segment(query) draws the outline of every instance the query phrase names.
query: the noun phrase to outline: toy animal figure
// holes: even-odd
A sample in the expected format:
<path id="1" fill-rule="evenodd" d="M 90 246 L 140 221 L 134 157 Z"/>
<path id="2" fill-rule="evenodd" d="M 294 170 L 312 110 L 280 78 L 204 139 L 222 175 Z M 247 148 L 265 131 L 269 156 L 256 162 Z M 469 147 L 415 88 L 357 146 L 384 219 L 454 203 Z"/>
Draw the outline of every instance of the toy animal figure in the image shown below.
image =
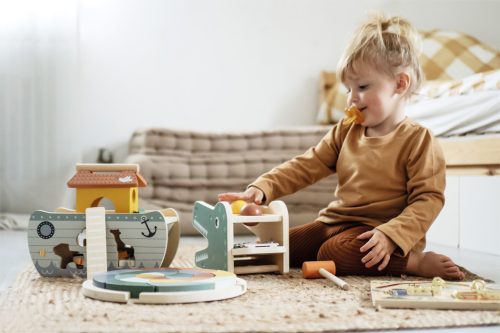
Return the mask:
<path id="1" fill-rule="evenodd" d="M 135 248 L 131 246 L 126 244 L 121 240 L 120 235 L 121 233 L 119 229 L 112 229 L 109 231 L 113 234 L 117 247 L 119 264 L 120 268 L 125 266 L 124 262 L 127 261 L 131 261 L 135 262 L 134 249 Z M 135 266 L 135 264 L 132 265 Z"/>
<path id="2" fill-rule="evenodd" d="M 74 263 L 78 269 L 82 269 L 84 264 L 83 254 L 77 251 L 71 251 L 68 244 L 64 243 L 60 243 L 53 248 L 53 253 L 60 257 L 61 257 L 60 268 L 62 269 L 66 269 L 69 263 Z M 44 250 L 44 256 L 46 256 L 46 252 Z"/>
<path id="3" fill-rule="evenodd" d="M 226 209 L 222 203 L 218 203 L 214 206 L 201 202 L 196 202 L 193 211 L 193 226 L 206 238 L 210 240 L 206 249 L 196 252 L 195 257 L 195 264 L 199 267 L 217 269 L 228 270 L 228 246 L 227 242 L 228 228 Z M 231 233 L 232 231 L 231 226 L 229 226 Z"/>

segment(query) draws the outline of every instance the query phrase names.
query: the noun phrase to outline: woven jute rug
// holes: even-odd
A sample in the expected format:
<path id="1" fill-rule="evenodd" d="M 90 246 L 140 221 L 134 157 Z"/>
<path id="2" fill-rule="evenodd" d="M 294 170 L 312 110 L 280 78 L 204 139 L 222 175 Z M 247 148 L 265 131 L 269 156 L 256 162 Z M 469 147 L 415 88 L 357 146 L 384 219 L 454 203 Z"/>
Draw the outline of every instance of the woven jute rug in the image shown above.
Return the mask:
<path id="1" fill-rule="evenodd" d="M 82 279 L 60 278 L 42 278 L 30 265 L 17 279 L 12 287 L 0 294 L 0 332 L 7 332 L 207 332 L 317 332 L 374 330 L 412 328 L 424 328 L 493 325 L 500 325 L 500 311 L 454 311 L 432 310 L 381 309 L 372 307 L 369 291 L 370 277 L 344 277 L 351 286 L 349 291 L 341 290 L 325 280 L 303 280 L 300 270 L 293 270 L 287 275 L 264 274 L 242 276 L 248 283 L 248 292 L 240 297 L 227 300 L 202 303 L 163 305 L 148 305 L 109 303 L 86 298 L 80 293 Z M 194 252 L 203 247 L 203 242 L 182 242 L 174 263 L 176 267 L 189 267 L 193 265 Z M 470 273 L 467 279 L 475 278 Z"/>

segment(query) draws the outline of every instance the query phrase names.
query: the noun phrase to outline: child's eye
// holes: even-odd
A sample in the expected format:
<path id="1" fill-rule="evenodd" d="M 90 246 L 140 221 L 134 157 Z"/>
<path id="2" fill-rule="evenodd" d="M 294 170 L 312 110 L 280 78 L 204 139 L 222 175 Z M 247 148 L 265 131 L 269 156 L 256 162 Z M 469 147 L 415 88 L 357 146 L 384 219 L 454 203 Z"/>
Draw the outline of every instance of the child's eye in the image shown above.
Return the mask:
<path id="1" fill-rule="evenodd" d="M 367 85 L 360 85 L 357 87 L 361 90 L 365 90 L 369 87 L 368 83 Z"/>

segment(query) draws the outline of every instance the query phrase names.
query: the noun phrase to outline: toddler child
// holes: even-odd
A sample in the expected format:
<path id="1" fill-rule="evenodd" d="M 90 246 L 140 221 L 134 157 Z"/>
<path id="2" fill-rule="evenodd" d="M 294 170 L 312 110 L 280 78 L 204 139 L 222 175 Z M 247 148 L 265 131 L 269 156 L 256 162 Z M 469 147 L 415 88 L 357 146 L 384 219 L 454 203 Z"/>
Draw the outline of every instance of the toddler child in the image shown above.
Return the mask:
<path id="1" fill-rule="evenodd" d="M 219 200 L 231 202 L 240 199 L 261 204 L 295 192 L 335 172 L 338 176 L 338 185 L 335 192 L 337 199 L 321 210 L 315 221 L 290 229 L 290 266 L 299 268 L 304 261 L 335 260 L 338 275 L 356 274 L 360 275 L 411 274 L 426 277 L 438 276 L 447 279 L 464 279 L 464 274 L 449 257 L 431 252 L 424 252 L 426 232 L 444 205 L 445 162 L 441 148 L 429 130 L 407 118 L 404 108 L 409 96 L 417 91 L 422 79 L 422 72 L 418 56 L 419 33 L 404 18 L 376 16 L 370 19 L 358 29 L 339 62 L 337 70 L 338 77 L 348 90 L 348 105 L 357 108 L 361 115 L 357 122 L 348 122 L 344 119 L 335 124 L 316 146 L 262 175 L 243 192 L 218 194 Z"/>

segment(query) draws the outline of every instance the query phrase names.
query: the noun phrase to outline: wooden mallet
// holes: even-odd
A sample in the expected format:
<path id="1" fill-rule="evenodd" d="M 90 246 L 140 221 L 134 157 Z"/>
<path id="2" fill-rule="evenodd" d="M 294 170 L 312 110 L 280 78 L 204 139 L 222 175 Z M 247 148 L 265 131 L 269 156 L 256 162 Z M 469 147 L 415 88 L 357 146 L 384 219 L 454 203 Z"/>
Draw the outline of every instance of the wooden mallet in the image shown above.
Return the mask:
<path id="1" fill-rule="evenodd" d="M 334 261 L 310 261 L 308 262 L 304 262 L 302 266 L 302 270 L 304 278 L 308 279 L 315 278 L 319 278 L 323 277 L 328 279 L 335 283 L 338 286 L 344 290 L 348 290 L 349 286 L 346 282 L 334 275 L 336 272 L 336 267 Z"/>

